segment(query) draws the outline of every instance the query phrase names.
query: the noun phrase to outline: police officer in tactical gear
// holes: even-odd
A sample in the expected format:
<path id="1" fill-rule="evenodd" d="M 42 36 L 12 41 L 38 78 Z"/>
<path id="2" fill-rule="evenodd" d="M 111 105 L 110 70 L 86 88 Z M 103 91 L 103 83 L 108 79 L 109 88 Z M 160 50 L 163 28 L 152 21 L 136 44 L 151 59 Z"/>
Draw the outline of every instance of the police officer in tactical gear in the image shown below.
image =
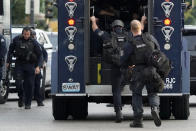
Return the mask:
<path id="1" fill-rule="evenodd" d="M 18 101 L 18 106 L 21 107 L 23 106 L 23 101 L 25 104 L 25 109 L 31 109 L 32 93 L 34 85 L 35 74 L 39 74 L 40 73 L 41 61 L 41 51 L 37 41 L 31 38 L 31 28 L 28 27 L 24 27 L 22 31 L 22 35 L 16 36 L 13 40 L 13 41 L 10 45 L 7 58 L 7 67 L 11 64 L 13 55 L 15 58 L 16 56 L 15 67 L 15 73 L 16 87 L 18 91 L 19 100 Z"/>
<path id="2" fill-rule="evenodd" d="M 112 85 L 113 101 L 114 105 L 114 109 L 116 113 L 116 117 L 115 121 L 118 123 L 122 121 L 123 120 L 123 116 L 121 110 L 122 110 L 121 97 L 121 87 L 120 87 L 122 80 L 121 66 L 120 65 L 112 64 L 111 79 Z M 92 25 L 92 30 L 102 39 L 104 43 L 108 43 L 108 42 L 113 44 L 116 42 L 113 42 L 114 39 L 112 37 L 113 34 L 118 35 L 124 34 L 123 33 L 124 29 L 123 31 L 124 23 L 120 20 L 115 20 L 112 24 L 112 30 L 111 34 L 106 33 L 108 32 L 102 31 L 97 27 L 96 20 L 95 16 L 93 16 L 91 17 Z M 117 45 L 114 46 L 118 46 L 118 42 Z"/>
<path id="3" fill-rule="evenodd" d="M 5 39 L 0 33 L 0 81 L 1 83 L 2 75 L 2 70 L 4 69 L 2 69 L 5 62 L 5 56 L 7 52 L 6 43 Z"/>
<path id="4" fill-rule="evenodd" d="M 42 92 L 41 88 L 40 87 L 41 80 L 42 76 L 41 71 L 40 73 L 35 75 L 35 79 L 34 92 L 34 98 L 37 102 L 37 105 L 40 106 L 44 106 L 43 99 L 44 101 L 44 93 L 46 92 Z M 39 43 L 40 48 L 42 52 L 43 59 L 41 68 L 45 67 L 48 59 L 48 54 L 46 50 L 45 49 L 42 44 Z M 36 39 L 36 33 L 33 29 L 31 33 L 33 39 L 37 40 Z"/>
<path id="5" fill-rule="evenodd" d="M 133 70 L 132 75 L 130 87 L 132 91 L 132 106 L 134 115 L 134 119 L 133 121 L 130 125 L 130 127 L 138 127 L 142 128 L 143 126 L 142 119 L 143 121 L 143 117 L 142 96 L 142 91 L 145 84 L 148 93 L 149 103 L 151 107 L 151 113 L 154 120 L 155 125 L 157 126 L 161 126 L 161 121 L 158 112 L 158 108 L 160 103 L 159 96 L 157 96 L 157 92 L 154 91 L 154 88 L 152 83 L 150 82 L 154 79 L 161 79 L 159 74 L 156 72 L 156 68 L 155 67 L 146 65 L 146 60 L 145 58 L 149 56 L 155 48 L 158 49 L 160 48 L 157 41 L 156 40 L 153 36 L 147 33 L 146 34 L 142 34 L 142 28 L 141 24 L 138 20 L 134 20 L 130 22 L 131 30 L 131 31 L 133 35 L 132 44 L 134 48 L 133 55 L 132 53 L 131 59 L 133 63 L 135 66 Z M 144 42 L 147 41 L 148 39 L 148 42 Z"/>

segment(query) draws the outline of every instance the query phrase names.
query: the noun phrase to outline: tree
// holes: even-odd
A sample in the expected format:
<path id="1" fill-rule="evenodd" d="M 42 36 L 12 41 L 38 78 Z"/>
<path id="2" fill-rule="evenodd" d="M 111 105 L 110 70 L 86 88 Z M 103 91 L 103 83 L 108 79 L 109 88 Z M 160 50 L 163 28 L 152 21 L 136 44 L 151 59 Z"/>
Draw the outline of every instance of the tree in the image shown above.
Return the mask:
<path id="1" fill-rule="evenodd" d="M 11 0 L 11 9 L 12 13 L 11 11 L 12 17 L 11 15 L 12 19 L 12 24 L 16 25 L 21 24 L 25 24 L 29 23 L 29 19 L 26 17 L 29 15 L 25 15 L 25 5 L 24 7 L 25 3 L 25 0 Z"/>

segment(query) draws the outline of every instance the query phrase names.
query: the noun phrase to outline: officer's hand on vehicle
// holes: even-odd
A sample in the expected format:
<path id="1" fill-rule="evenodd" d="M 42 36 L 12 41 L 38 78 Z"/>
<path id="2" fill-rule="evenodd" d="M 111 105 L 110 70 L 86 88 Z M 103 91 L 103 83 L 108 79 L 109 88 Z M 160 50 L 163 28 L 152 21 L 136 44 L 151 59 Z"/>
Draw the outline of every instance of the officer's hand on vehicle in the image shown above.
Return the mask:
<path id="1" fill-rule="evenodd" d="M 147 17 L 146 16 L 142 16 L 141 21 L 142 30 L 144 30 L 145 25 L 147 22 Z"/>
<path id="2" fill-rule="evenodd" d="M 92 22 L 92 29 L 94 32 L 97 28 L 98 30 L 98 27 L 96 23 L 96 18 L 97 17 L 94 16 L 90 17 L 90 18 Z"/>
<path id="3" fill-rule="evenodd" d="M 90 19 L 92 22 L 96 22 L 96 17 L 95 16 L 91 16 Z"/>
<path id="4" fill-rule="evenodd" d="M 35 74 L 39 74 L 40 73 L 40 69 L 41 68 L 37 67 L 35 69 Z"/>
<path id="5" fill-rule="evenodd" d="M 146 16 L 142 16 L 141 21 L 141 22 L 145 22 L 147 19 L 147 17 Z"/>

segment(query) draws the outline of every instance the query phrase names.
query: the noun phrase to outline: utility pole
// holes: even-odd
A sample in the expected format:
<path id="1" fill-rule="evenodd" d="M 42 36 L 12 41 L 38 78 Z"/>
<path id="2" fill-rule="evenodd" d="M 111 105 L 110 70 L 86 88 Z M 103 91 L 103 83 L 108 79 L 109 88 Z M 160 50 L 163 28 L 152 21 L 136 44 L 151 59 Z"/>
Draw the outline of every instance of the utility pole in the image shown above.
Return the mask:
<path id="1" fill-rule="evenodd" d="M 33 25 L 34 25 L 34 0 L 31 0 L 30 5 L 30 24 Z"/>

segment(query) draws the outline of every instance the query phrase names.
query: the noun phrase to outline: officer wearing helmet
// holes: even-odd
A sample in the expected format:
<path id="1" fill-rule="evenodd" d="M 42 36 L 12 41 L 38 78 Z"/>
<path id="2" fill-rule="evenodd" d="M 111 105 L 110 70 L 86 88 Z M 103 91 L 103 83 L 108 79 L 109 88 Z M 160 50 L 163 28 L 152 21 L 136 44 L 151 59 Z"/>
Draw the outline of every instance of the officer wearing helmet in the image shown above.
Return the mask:
<path id="1" fill-rule="evenodd" d="M 22 31 L 22 34 L 15 37 L 9 47 L 9 49 L 7 57 L 7 68 L 12 62 L 12 57 L 16 57 L 15 66 L 15 75 L 14 77 L 16 81 L 16 86 L 18 93 L 19 98 L 18 102 L 18 106 L 22 108 L 25 103 L 25 109 L 31 109 L 32 93 L 33 87 L 34 89 L 34 84 L 35 74 L 39 74 L 40 72 L 41 62 L 42 56 L 40 48 L 36 40 L 32 39 L 31 36 L 31 28 L 27 27 L 24 27 Z"/>
<path id="2" fill-rule="evenodd" d="M 40 73 L 35 75 L 35 79 L 34 92 L 34 98 L 37 102 L 37 105 L 40 106 L 44 106 L 43 99 L 44 101 L 44 93 L 46 92 L 42 92 L 41 88 L 40 87 L 41 80 L 42 76 L 41 71 Z M 40 48 L 42 52 L 43 59 L 41 68 L 45 67 L 48 60 L 48 54 L 46 50 L 45 49 L 42 44 L 39 43 Z M 32 30 L 31 32 L 32 38 L 36 40 L 36 34 L 35 30 Z"/>
<path id="3" fill-rule="evenodd" d="M 124 24 L 121 20 L 117 20 L 113 21 L 112 26 L 112 31 L 110 34 L 104 31 L 100 30 L 96 23 L 96 19 L 94 15 L 90 18 L 92 22 L 92 29 L 103 41 L 103 49 L 105 45 L 112 45 L 112 47 L 117 47 L 117 48 L 121 47 L 129 49 L 125 52 L 121 53 L 123 57 L 122 56 L 122 60 L 125 59 L 126 59 L 126 55 L 123 55 L 127 52 L 131 53 L 131 48 L 132 50 L 131 44 L 124 45 L 124 39 L 128 39 L 129 38 L 123 36 L 126 36 L 126 33 L 123 28 L 124 28 Z M 113 98 L 114 110 L 116 113 L 116 118 L 115 120 L 117 124 L 123 120 L 123 116 L 121 110 L 122 110 L 121 93 L 121 83 L 123 79 L 123 76 L 121 70 L 123 66 L 123 62 L 119 64 L 113 64 L 115 63 L 115 59 L 111 65 L 112 69 L 111 74 L 111 78 L 112 88 Z M 116 58 L 108 58 L 108 61 Z M 126 47 L 127 46 L 129 47 Z"/>

